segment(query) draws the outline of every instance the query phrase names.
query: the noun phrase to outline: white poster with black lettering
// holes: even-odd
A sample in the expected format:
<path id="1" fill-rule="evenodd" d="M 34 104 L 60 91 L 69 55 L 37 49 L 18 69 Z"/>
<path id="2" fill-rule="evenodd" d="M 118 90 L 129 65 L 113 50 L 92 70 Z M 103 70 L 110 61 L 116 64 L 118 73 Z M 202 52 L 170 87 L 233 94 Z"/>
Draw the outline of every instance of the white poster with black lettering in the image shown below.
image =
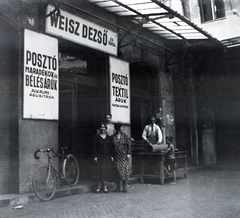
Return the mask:
<path id="1" fill-rule="evenodd" d="M 59 85 L 58 62 L 58 40 L 54 38 L 25 29 L 24 36 L 24 70 L 23 74 L 24 78 L 23 91 L 24 89 L 23 110 L 23 118 L 30 119 L 37 119 L 58 120 L 59 113 L 58 110 Z"/>
<path id="2" fill-rule="evenodd" d="M 110 71 L 110 108 L 112 116 L 112 122 L 121 122 L 125 124 L 130 124 L 130 82 L 129 67 L 129 63 L 125 61 L 118 59 L 114 57 L 110 56 L 109 59 Z"/>

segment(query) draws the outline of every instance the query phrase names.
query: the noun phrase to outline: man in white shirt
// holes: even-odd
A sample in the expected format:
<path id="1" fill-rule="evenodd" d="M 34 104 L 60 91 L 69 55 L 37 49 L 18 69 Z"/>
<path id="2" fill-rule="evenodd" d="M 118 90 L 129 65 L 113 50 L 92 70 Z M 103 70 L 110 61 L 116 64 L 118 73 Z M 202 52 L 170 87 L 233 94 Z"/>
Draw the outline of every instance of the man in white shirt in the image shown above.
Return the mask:
<path id="1" fill-rule="evenodd" d="M 106 128 L 107 135 L 111 136 L 112 135 L 115 133 L 115 128 L 113 124 L 111 123 L 112 115 L 110 114 L 106 114 L 106 122 L 107 130 Z"/>
<path id="2" fill-rule="evenodd" d="M 162 134 L 161 130 L 159 126 L 155 124 L 156 120 L 155 116 L 152 116 L 151 119 L 151 123 L 145 126 L 144 131 L 143 129 L 142 137 L 147 143 L 152 144 L 161 144 L 162 140 Z"/>

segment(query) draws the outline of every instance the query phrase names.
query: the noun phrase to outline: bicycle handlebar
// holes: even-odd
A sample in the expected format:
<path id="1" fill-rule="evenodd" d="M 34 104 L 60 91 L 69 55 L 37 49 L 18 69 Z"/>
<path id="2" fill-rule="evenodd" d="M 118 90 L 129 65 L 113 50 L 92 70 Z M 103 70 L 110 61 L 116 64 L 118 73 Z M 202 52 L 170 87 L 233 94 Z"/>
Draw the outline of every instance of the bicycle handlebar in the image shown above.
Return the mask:
<path id="1" fill-rule="evenodd" d="M 55 156 L 59 156 L 53 149 L 52 147 L 51 149 L 41 150 L 42 149 L 37 149 L 37 151 L 35 151 L 34 156 L 36 159 L 40 159 L 40 158 L 37 154 L 40 152 L 46 152 L 47 153 L 52 152 Z M 63 153 L 65 149 L 66 151 L 67 147 L 62 148 L 60 149 L 63 150 Z"/>
<path id="2" fill-rule="evenodd" d="M 48 152 L 53 152 L 54 155 L 56 155 L 56 154 L 52 148 L 51 149 L 41 150 L 42 149 L 37 149 L 37 151 L 35 151 L 34 156 L 36 159 L 40 159 L 40 158 L 37 154 L 40 152 L 45 152 L 50 153 Z"/>

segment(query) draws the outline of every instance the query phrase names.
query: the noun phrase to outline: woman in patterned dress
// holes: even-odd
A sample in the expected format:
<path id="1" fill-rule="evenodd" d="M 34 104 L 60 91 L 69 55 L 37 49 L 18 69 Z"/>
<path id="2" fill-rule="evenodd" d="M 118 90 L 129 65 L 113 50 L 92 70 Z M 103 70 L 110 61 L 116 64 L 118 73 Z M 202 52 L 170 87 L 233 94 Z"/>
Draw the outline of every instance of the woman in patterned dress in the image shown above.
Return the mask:
<path id="1" fill-rule="evenodd" d="M 124 133 L 123 134 L 124 126 L 121 124 L 115 124 L 115 127 L 116 133 L 112 136 L 113 140 L 114 160 L 114 164 L 116 168 L 116 184 L 117 186 L 115 192 L 119 192 L 120 190 L 120 181 L 122 181 L 123 185 L 123 192 L 127 192 L 127 183 L 129 176 L 129 167 L 128 160 L 130 159 L 131 155 L 131 141 L 129 137 Z"/>
<path id="2" fill-rule="evenodd" d="M 97 173 L 98 187 L 96 191 L 98 193 L 99 193 L 101 189 L 101 184 L 105 185 L 103 190 L 106 194 L 108 191 L 107 186 L 107 182 L 111 180 L 112 178 L 112 173 L 113 151 L 113 146 L 112 142 L 111 137 L 106 134 L 106 128 L 107 128 L 105 123 L 101 123 L 100 128 L 100 133 L 95 136 L 94 141 L 94 160 L 97 164 Z"/>

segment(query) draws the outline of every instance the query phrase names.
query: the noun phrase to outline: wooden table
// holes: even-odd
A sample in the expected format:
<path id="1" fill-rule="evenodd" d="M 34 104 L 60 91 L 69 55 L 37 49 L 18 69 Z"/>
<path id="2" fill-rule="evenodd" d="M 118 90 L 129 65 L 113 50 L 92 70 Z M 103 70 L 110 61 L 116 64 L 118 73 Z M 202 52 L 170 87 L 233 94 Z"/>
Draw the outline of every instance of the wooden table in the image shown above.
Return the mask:
<path id="1" fill-rule="evenodd" d="M 160 180 L 160 184 L 163 185 L 164 183 L 164 179 L 167 178 L 172 177 L 172 173 L 169 170 L 167 165 L 166 167 L 165 154 L 163 153 L 153 153 L 139 152 L 134 154 L 135 155 L 140 159 L 140 182 L 144 184 L 144 179 L 158 179 Z M 185 151 L 176 151 L 175 153 L 174 151 L 176 162 L 176 173 L 177 177 L 180 176 L 184 176 L 184 178 L 187 178 L 187 152 Z M 155 168 L 158 168 L 158 171 L 154 171 Z"/>

